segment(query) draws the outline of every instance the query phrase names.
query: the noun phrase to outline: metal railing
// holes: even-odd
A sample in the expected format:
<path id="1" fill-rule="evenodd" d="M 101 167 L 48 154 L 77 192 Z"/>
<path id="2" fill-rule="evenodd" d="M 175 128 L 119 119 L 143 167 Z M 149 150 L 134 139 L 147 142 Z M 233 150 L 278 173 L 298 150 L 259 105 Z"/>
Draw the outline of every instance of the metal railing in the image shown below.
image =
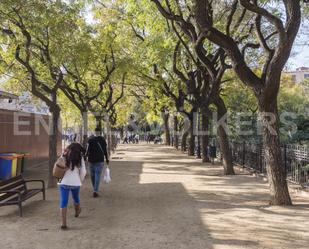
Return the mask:
<path id="1" fill-rule="evenodd" d="M 300 184 L 305 187 L 309 187 L 309 148 L 305 146 L 293 144 L 286 144 L 281 146 L 282 158 L 282 166 L 286 174 L 287 180 L 294 183 Z M 245 142 L 233 141 L 229 143 L 232 153 L 233 163 L 252 169 L 256 172 L 266 174 L 266 165 L 265 161 L 263 145 L 261 144 L 256 144 L 244 141 Z M 181 148 L 180 144 L 181 142 L 181 136 L 178 137 L 179 148 Z M 221 159 L 219 148 L 218 149 L 218 159 Z M 196 147 L 197 149 L 198 144 L 196 139 Z M 195 148 L 195 152 L 198 150 Z"/>
<path id="2" fill-rule="evenodd" d="M 309 187 L 309 151 L 308 147 L 304 146 L 297 145 L 291 144 L 281 145 L 282 159 L 282 166 L 284 170 L 289 181 Z M 266 173 L 266 166 L 264 154 L 264 150 L 262 144 L 256 144 L 245 142 L 236 142 L 234 141 L 230 143 L 234 163 L 253 169 L 257 172 L 262 173 Z"/>

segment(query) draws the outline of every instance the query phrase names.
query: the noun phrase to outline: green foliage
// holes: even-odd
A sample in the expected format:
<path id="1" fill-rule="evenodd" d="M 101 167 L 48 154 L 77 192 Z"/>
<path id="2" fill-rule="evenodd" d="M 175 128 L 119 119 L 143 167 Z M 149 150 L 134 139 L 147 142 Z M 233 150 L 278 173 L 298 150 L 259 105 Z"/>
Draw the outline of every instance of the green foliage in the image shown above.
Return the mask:
<path id="1" fill-rule="evenodd" d="M 283 111 L 292 112 L 301 115 L 305 114 L 306 110 L 309 106 L 309 93 L 306 88 L 306 84 L 305 82 L 301 84 L 296 84 L 293 82 L 291 80 L 288 76 L 283 76 L 282 79 L 282 83 L 280 87 L 280 90 L 278 98 L 279 111 Z"/>
<path id="2" fill-rule="evenodd" d="M 61 73 L 61 66 L 66 59 L 66 52 L 69 48 L 68 46 L 70 38 L 78 27 L 77 24 L 80 17 L 81 4 L 68 4 L 63 1 L 49 1 L 31 0 L 27 1 L 15 0 L 11 1 L 5 0 L 0 2 L 0 26 L 1 30 L 0 41 L 2 45 L 0 50 L 2 60 L 1 67 L 2 71 L 11 77 L 10 81 L 13 89 L 17 83 L 22 87 L 16 86 L 16 89 L 30 90 L 38 97 L 44 101 L 50 106 L 51 100 L 51 93 L 57 90 L 57 82 Z M 36 82 L 34 85 L 34 78 Z"/>
<path id="3" fill-rule="evenodd" d="M 309 94 L 308 81 L 305 81 L 300 84 L 293 83 L 289 77 L 283 77 L 283 81 L 281 85 L 278 101 L 280 113 L 287 112 L 288 116 L 292 117 L 288 120 L 293 123 L 293 127 L 291 126 L 285 127 L 282 137 L 283 141 L 293 143 L 300 143 L 300 144 L 309 142 Z"/>
<path id="4" fill-rule="evenodd" d="M 173 72 L 173 54 L 178 38 L 172 30 L 171 23 L 166 21 L 152 2 L 147 0 L 83 1 L 1 0 L 0 5 L 0 26 L 2 31 L 0 35 L 0 74 L 4 73 L 10 76 L 7 86 L 11 91 L 18 93 L 31 89 L 29 82 L 29 76 L 24 67 L 17 63 L 14 57 L 18 44 L 22 49 L 21 56 L 25 57 L 24 45 L 25 39 L 19 27 L 14 24 L 14 20 L 22 19 L 25 26 L 31 35 L 33 44 L 31 48 L 31 64 L 37 73 L 37 77 L 49 87 L 53 87 L 56 83 L 51 74 L 50 66 L 65 71 L 65 67 L 79 77 L 77 79 L 65 73 L 64 81 L 73 92 L 77 102 L 72 106 L 62 92 L 58 92 L 59 103 L 62 109 L 62 118 L 69 124 L 81 124 L 75 117 L 79 115 L 76 106 L 85 104 L 86 100 L 92 96 L 97 96 L 88 103 L 94 112 L 102 112 L 102 107 L 101 103 L 112 102 L 121 96 L 123 75 L 125 74 L 124 95 L 110 111 L 114 119 L 114 126 L 122 126 L 126 124 L 131 113 L 136 113 L 138 122 L 143 123 L 161 122 L 161 112 L 167 110 L 171 113 L 176 113 L 176 101 L 165 93 L 164 82 L 175 96 L 179 98 L 179 90 L 187 94 L 187 86 L 181 82 Z M 287 111 L 296 113 L 299 117 L 297 120 L 298 132 L 293 139 L 298 141 L 307 134 L 306 125 L 308 107 L 309 81 L 305 82 L 301 85 L 293 85 L 287 78 L 283 76 L 279 97 L 278 107 L 280 112 Z M 224 79 L 233 79 L 224 84 L 221 93 L 233 119 L 238 112 L 248 112 L 255 116 L 257 111 L 257 103 L 251 89 L 242 85 L 234 74 L 229 71 L 225 74 Z M 220 30 L 226 32 L 224 22 L 233 1 L 215 1 L 221 8 L 214 8 L 214 26 Z M 265 58 L 261 56 L 261 51 L 254 52 L 249 49 L 247 53 L 247 59 L 252 67 L 259 68 Z M 194 68 L 185 49 L 181 47 L 177 66 L 182 69 L 189 67 Z M 111 69 L 112 61 L 113 54 L 116 68 L 107 81 L 103 84 L 103 88 L 99 95 L 100 83 L 107 73 L 106 65 Z M 41 50 L 37 46 L 48 45 L 52 64 L 42 61 Z M 278 1 L 272 1 L 272 5 L 267 5 L 269 11 L 281 17 Z M 233 33 L 233 37 L 238 37 L 249 31 L 247 26 L 239 26 Z M 184 111 L 190 112 L 192 105 L 186 98 L 181 105 Z M 189 17 L 189 9 L 183 4 L 181 10 L 184 17 Z M 180 13 L 175 1 L 171 1 L 171 9 L 176 13 Z M 252 14 L 248 11 L 244 18 L 244 22 L 252 20 Z M 211 51 L 217 47 L 206 41 L 204 45 Z M 236 17 L 241 15 L 243 9 L 239 6 L 234 13 Z M 303 11 L 305 18 L 308 11 L 308 6 L 303 4 Z M 272 47 L 276 45 L 276 39 L 270 39 L 269 43 Z M 271 27 L 265 23 L 262 29 L 272 31 Z M 113 92 L 112 100 L 109 100 L 112 86 Z M 288 135 L 284 134 L 284 139 L 291 139 Z M 193 1 L 187 1 L 190 8 Z M 93 20 L 86 20 L 90 14 Z M 255 74 L 260 75 L 260 71 L 256 70 Z M 253 43 L 257 41 L 253 39 L 249 41 Z M 76 89 L 80 92 L 80 96 L 76 93 Z M 243 42 L 249 42 L 244 38 Z M 11 30 L 14 34 L 10 35 Z"/>

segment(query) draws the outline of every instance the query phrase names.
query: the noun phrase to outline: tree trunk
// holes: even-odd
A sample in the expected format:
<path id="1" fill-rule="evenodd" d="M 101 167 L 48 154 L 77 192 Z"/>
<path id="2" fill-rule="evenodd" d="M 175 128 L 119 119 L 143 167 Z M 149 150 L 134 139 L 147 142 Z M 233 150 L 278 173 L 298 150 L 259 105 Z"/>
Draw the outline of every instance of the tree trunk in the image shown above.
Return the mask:
<path id="1" fill-rule="evenodd" d="M 228 126 L 226 122 L 222 123 L 221 119 L 225 120 L 223 116 L 227 114 L 227 109 L 224 102 L 221 97 L 218 97 L 216 101 L 215 102 L 216 108 L 217 106 L 218 117 L 218 121 L 221 120 L 221 123 L 218 124 L 218 129 L 217 131 L 218 133 L 220 150 L 222 154 L 223 160 L 224 175 L 233 175 L 235 174 L 233 166 L 232 157 L 232 153 L 229 145 L 229 141 L 228 136 L 224 127 L 224 126 Z"/>
<path id="2" fill-rule="evenodd" d="M 114 144 L 115 141 L 114 140 L 113 129 L 111 129 L 110 132 L 111 148 L 113 154 L 114 153 L 115 147 L 115 142 Z"/>
<path id="3" fill-rule="evenodd" d="M 162 113 L 164 125 L 165 135 L 165 145 L 171 146 L 169 145 L 171 144 L 170 137 L 169 121 L 169 113 L 164 113 L 164 112 Z"/>
<path id="4" fill-rule="evenodd" d="M 123 125 L 120 129 L 120 138 L 122 139 L 124 136 L 124 130 Z"/>
<path id="5" fill-rule="evenodd" d="M 259 102 L 259 107 L 260 115 L 263 126 L 263 142 L 265 154 L 264 155 L 269 183 L 270 187 L 270 205 L 293 205 L 290 197 L 287 183 L 286 179 L 286 175 L 284 170 L 282 158 L 279 137 L 279 123 L 276 99 L 271 103 L 266 106 L 265 99 Z"/>
<path id="6" fill-rule="evenodd" d="M 210 162 L 210 159 L 208 155 L 208 150 L 207 150 L 209 143 L 209 138 L 208 134 L 209 128 L 209 122 L 208 113 L 205 111 L 203 111 L 202 114 L 202 130 L 204 134 L 202 136 L 202 144 L 201 148 L 202 158 L 202 162 Z"/>
<path id="7" fill-rule="evenodd" d="M 88 139 L 88 115 L 87 111 L 83 110 L 81 113 L 83 122 L 83 135 L 82 144 L 84 148 L 86 148 Z"/>
<path id="8" fill-rule="evenodd" d="M 187 138 L 189 134 L 189 133 L 188 131 L 184 131 L 184 132 L 181 139 L 181 151 L 186 151 L 187 149 Z"/>
<path id="9" fill-rule="evenodd" d="M 188 156 L 194 156 L 195 144 L 194 128 L 193 119 L 191 120 L 190 121 L 189 133 L 188 144 Z"/>
<path id="10" fill-rule="evenodd" d="M 200 128 L 201 124 L 200 118 L 201 114 L 199 110 L 197 113 L 197 127 L 196 125 L 197 129 L 196 138 L 197 141 L 196 156 L 197 159 L 201 159 L 202 158 L 201 153 L 201 137 L 199 133 L 201 126 Z"/>
<path id="11" fill-rule="evenodd" d="M 116 147 L 117 149 L 117 134 L 116 136 L 115 131 L 112 130 L 112 140 L 113 152 L 114 154 Z"/>
<path id="12" fill-rule="evenodd" d="M 177 150 L 178 148 L 178 119 L 176 115 L 174 117 L 174 132 L 173 137 L 174 135 L 173 143 L 174 141 L 174 146 Z"/>
<path id="13" fill-rule="evenodd" d="M 197 159 L 201 159 L 202 158 L 201 153 L 201 142 L 200 137 L 201 136 L 197 135 L 197 148 L 196 157 Z"/>
<path id="14" fill-rule="evenodd" d="M 51 109 L 50 107 L 51 117 L 49 139 L 49 157 L 48 178 L 48 183 L 46 187 L 51 188 L 56 186 L 56 181 L 53 175 L 53 168 L 58 156 L 57 151 L 58 153 L 58 127 L 60 115 L 60 109 L 59 107 L 56 103 Z"/>
<path id="15" fill-rule="evenodd" d="M 107 142 L 108 152 L 109 157 L 110 157 L 112 149 L 112 142 L 111 133 L 111 129 L 109 120 L 108 119 L 106 126 L 107 124 L 107 130 L 106 128 L 107 134 L 106 133 L 107 140 L 106 138 Z"/>
<path id="16" fill-rule="evenodd" d="M 100 129 L 101 133 L 102 131 L 102 118 L 99 116 L 95 116 L 96 122 L 96 129 Z"/>

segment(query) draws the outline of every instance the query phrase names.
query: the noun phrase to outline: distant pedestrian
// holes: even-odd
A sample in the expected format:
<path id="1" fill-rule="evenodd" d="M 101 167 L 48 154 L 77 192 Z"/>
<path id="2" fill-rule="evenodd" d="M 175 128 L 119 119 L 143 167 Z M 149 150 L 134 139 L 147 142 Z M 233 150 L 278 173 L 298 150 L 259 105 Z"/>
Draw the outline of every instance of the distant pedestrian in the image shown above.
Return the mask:
<path id="1" fill-rule="evenodd" d="M 154 144 L 161 144 L 162 140 L 160 136 L 157 135 L 154 140 Z"/>
<path id="2" fill-rule="evenodd" d="M 149 134 L 147 137 L 147 143 L 149 144 L 151 142 L 152 138 L 153 137 Z"/>
<path id="3" fill-rule="evenodd" d="M 101 179 L 101 175 L 103 170 L 105 160 L 108 165 L 109 163 L 109 159 L 107 151 L 107 144 L 105 138 L 100 135 L 101 130 L 97 127 L 95 131 L 95 136 L 89 138 L 88 145 L 86 155 L 87 156 L 90 168 L 92 187 L 93 185 L 93 197 L 95 198 L 99 196 L 99 188 Z"/>
<path id="4" fill-rule="evenodd" d="M 208 154 L 210 158 L 212 164 L 214 164 L 214 163 L 216 156 L 216 147 L 213 143 L 213 145 L 209 145 Z"/>
<path id="5" fill-rule="evenodd" d="M 116 137 L 117 141 L 117 144 L 120 144 L 121 138 L 120 134 L 118 133 Z"/>
<path id="6" fill-rule="evenodd" d="M 128 144 L 128 136 L 126 134 L 123 140 L 123 144 Z"/>
<path id="7" fill-rule="evenodd" d="M 67 207 L 69 198 L 69 194 L 71 191 L 73 199 L 75 210 L 75 217 L 79 216 L 81 212 L 80 201 L 79 192 L 80 194 L 80 188 L 84 179 L 86 175 L 86 170 L 85 163 L 83 158 L 84 148 L 78 143 L 71 143 L 65 150 L 62 156 L 59 160 L 64 163 L 64 165 L 67 169 L 64 174 L 63 178 L 61 180 L 58 184 L 59 186 L 60 201 L 61 219 L 62 217 L 61 229 L 67 229 Z"/>
<path id="8" fill-rule="evenodd" d="M 129 137 L 129 143 L 135 143 L 134 138 L 135 135 L 133 134 L 132 133 Z"/>
<path id="9" fill-rule="evenodd" d="M 138 145 L 139 141 L 139 135 L 137 133 L 135 136 L 135 143 L 137 143 Z"/>

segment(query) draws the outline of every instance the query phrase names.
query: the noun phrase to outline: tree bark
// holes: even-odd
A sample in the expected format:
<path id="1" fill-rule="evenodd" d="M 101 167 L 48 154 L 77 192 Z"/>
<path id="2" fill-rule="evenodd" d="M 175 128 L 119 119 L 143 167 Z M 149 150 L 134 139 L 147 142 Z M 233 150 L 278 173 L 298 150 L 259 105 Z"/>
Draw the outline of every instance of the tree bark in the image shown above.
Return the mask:
<path id="1" fill-rule="evenodd" d="M 196 157 L 197 159 L 201 159 L 202 158 L 201 151 L 201 142 L 200 137 L 201 136 L 197 135 L 197 146 Z"/>
<path id="2" fill-rule="evenodd" d="M 164 125 L 165 135 L 165 145 L 171 146 L 169 145 L 171 144 L 170 137 L 169 121 L 169 113 L 164 113 L 164 112 L 162 113 Z"/>
<path id="3" fill-rule="evenodd" d="M 95 116 L 96 122 L 96 129 L 100 129 L 101 133 L 102 131 L 102 118 L 99 116 Z"/>
<path id="4" fill-rule="evenodd" d="M 224 174 L 227 175 L 233 175 L 235 174 L 232 160 L 232 153 L 229 144 L 228 134 L 227 134 L 225 129 L 222 125 L 227 125 L 225 121 L 223 124 L 221 123 L 218 124 L 218 129 L 217 131 L 218 133 L 220 150 L 222 154 L 223 160 L 222 164 L 223 162 Z M 215 102 L 216 108 L 217 106 L 218 117 L 218 121 L 222 119 L 226 115 L 227 111 L 227 109 L 224 102 L 221 97 L 218 97 Z"/>
<path id="5" fill-rule="evenodd" d="M 197 159 L 201 159 L 202 158 L 201 153 L 201 137 L 199 133 L 201 126 L 200 128 L 201 124 L 201 120 L 200 119 L 201 115 L 200 111 L 198 111 L 196 116 L 197 118 L 196 122 L 197 126 L 196 124 L 197 129 L 196 138 L 197 141 L 196 156 Z"/>
<path id="6" fill-rule="evenodd" d="M 81 113 L 83 122 L 83 135 L 82 144 L 84 148 L 86 148 L 88 139 L 88 115 L 87 111 L 83 110 Z"/>
<path id="7" fill-rule="evenodd" d="M 184 153 L 187 149 L 187 138 L 189 134 L 189 133 L 188 131 L 184 131 L 184 132 L 181 139 L 181 151 L 184 151 Z"/>
<path id="8" fill-rule="evenodd" d="M 113 152 L 114 154 L 116 147 L 117 149 L 117 136 L 113 133 L 115 133 L 112 128 L 112 144 Z"/>
<path id="9" fill-rule="evenodd" d="M 178 149 L 178 119 L 176 115 L 174 117 L 174 135 L 173 133 L 174 139 L 173 138 L 174 142 L 173 140 L 174 145 L 174 148 Z"/>
<path id="10" fill-rule="evenodd" d="M 194 156 L 195 148 L 195 143 L 194 128 L 193 119 L 191 120 L 190 121 L 189 133 L 188 142 L 188 156 Z"/>
<path id="11" fill-rule="evenodd" d="M 259 107 L 260 115 L 263 126 L 263 134 L 264 156 L 266 164 L 268 179 L 270 187 L 270 205 L 293 205 L 290 197 L 284 169 L 283 164 L 281 151 L 279 137 L 279 121 L 276 101 L 272 104 L 266 106 L 264 100 L 263 103 L 259 102 Z"/>
<path id="12" fill-rule="evenodd" d="M 204 134 L 202 136 L 202 144 L 201 148 L 202 158 L 202 162 L 210 162 L 210 159 L 208 155 L 208 150 L 207 150 L 209 143 L 209 137 L 207 133 L 208 133 L 209 129 L 209 122 L 208 113 L 207 111 L 203 111 L 202 114 L 202 130 Z"/>
<path id="13" fill-rule="evenodd" d="M 58 153 L 58 127 L 60 115 L 60 110 L 59 106 L 56 104 L 51 108 L 50 109 L 51 115 L 49 139 L 49 156 L 48 177 L 48 183 L 46 187 L 51 188 L 56 186 L 56 181 L 53 175 L 53 168 L 58 156 L 57 151 Z"/>
<path id="14" fill-rule="evenodd" d="M 120 138 L 122 139 L 124 136 L 124 130 L 123 125 L 120 129 Z"/>
<path id="15" fill-rule="evenodd" d="M 106 135 L 107 137 L 106 141 L 107 140 L 108 153 L 109 157 L 110 157 L 112 149 L 112 144 L 111 131 L 110 122 L 108 119 L 106 126 L 107 124 L 107 130 L 106 128 L 107 133 Z"/>

